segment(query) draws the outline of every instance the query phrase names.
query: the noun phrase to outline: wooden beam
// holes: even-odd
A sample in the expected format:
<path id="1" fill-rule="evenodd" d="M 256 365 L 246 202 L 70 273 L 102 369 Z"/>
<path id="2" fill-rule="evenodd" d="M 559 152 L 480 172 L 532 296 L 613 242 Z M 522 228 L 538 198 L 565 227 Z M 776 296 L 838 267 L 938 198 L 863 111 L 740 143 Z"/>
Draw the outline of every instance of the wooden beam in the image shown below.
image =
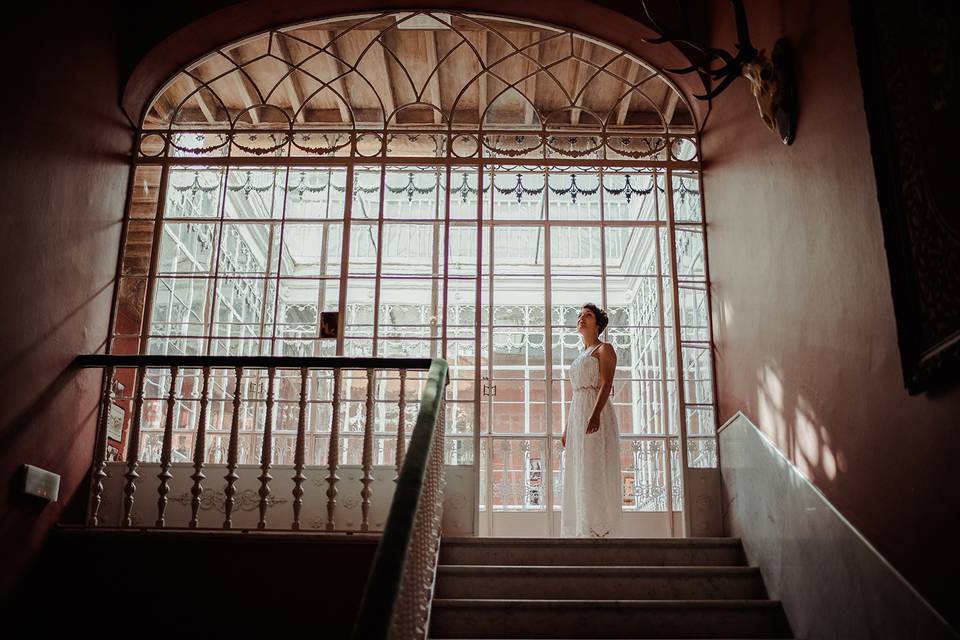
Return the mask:
<path id="1" fill-rule="evenodd" d="M 531 31 L 529 37 L 528 44 L 533 45 L 526 48 L 526 53 L 532 59 L 527 59 L 527 73 L 533 75 L 528 75 L 523 84 L 523 92 L 529 101 L 525 105 L 525 122 L 528 126 L 533 123 L 536 109 L 536 99 L 537 73 L 540 68 L 541 57 L 539 44 L 533 44 L 539 37 L 539 32 Z"/>
<path id="2" fill-rule="evenodd" d="M 661 108 L 666 125 L 669 127 L 673 117 L 679 99 L 679 95 L 673 88 L 668 86 L 664 102 Z"/>
<path id="3" fill-rule="evenodd" d="M 245 104 L 245 108 L 254 105 L 255 102 L 245 82 L 245 75 L 238 69 L 230 73 L 237 88 L 240 98 Z M 260 124 L 258 112 L 255 109 L 247 111 L 254 125 Z"/>
<path id="4" fill-rule="evenodd" d="M 202 93 L 202 89 L 198 91 L 198 86 L 195 80 L 188 73 L 183 73 L 182 75 L 190 92 L 193 92 L 193 99 L 196 100 L 203 115 L 210 124 L 214 124 L 216 120 L 213 109 L 212 110 Z"/>
<path id="5" fill-rule="evenodd" d="M 478 50 L 480 58 L 480 64 L 481 76 L 478 80 L 478 123 L 482 123 L 484 114 L 488 104 L 488 86 L 487 77 L 485 73 L 487 65 L 488 53 L 488 43 L 489 31 L 483 31 L 480 36 L 478 46 Z"/>
<path id="6" fill-rule="evenodd" d="M 616 125 L 624 125 L 633 97 L 632 90 L 620 103 L 617 108 L 616 121 Z M 640 65 L 631 61 L 629 70 L 625 79 L 621 84 L 620 92 L 621 94 L 635 83 L 640 69 Z"/>
<path id="7" fill-rule="evenodd" d="M 440 86 L 438 63 L 438 52 L 437 47 L 436 32 L 431 30 L 423 30 L 422 35 L 423 44 L 426 54 L 427 66 L 431 73 L 427 88 L 431 103 L 438 108 L 434 112 L 434 124 L 440 124 L 442 120 L 440 110 L 442 110 L 442 96 Z"/>
<path id="8" fill-rule="evenodd" d="M 292 109 L 296 115 L 297 122 L 305 122 L 304 114 L 302 108 L 304 100 L 303 92 L 299 82 L 295 76 L 289 74 L 284 77 L 283 83 L 285 90 L 289 97 Z M 276 34 L 276 40 L 279 53 L 283 60 L 291 67 L 295 67 L 289 47 L 282 34 Z"/>
<path id="9" fill-rule="evenodd" d="M 387 55 L 386 48 L 379 36 L 377 39 L 381 56 L 382 71 L 381 84 L 385 86 L 381 91 L 385 111 L 384 118 L 389 119 L 396 109 L 396 101 L 393 89 L 393 84 L 390 71 L 389 60 L 389 56 Z"/>
<path id="10" fill-rule="evenodd" d="M 340 61 L 336 43 L 328 30 L 317 31 L 318 42 L 321 48 L 330 55 L 323 58 L 329 62 L 328 67 L 331 78 L 337 78 L 330 83 L 333 89 L 343 97 L 337 101 L 342 123 L 351 122 L 351 108 L 355 108 L 351 101 L 343 76 L 343 67 Z"/>
<path id="11" fill-rule="evenodd" d="M 575 99 L 575 107 L 582 105 L 584 93 L 580 90 L 584 87 L 580 86 L 588 80 L 587 75 L 592 67 L 584 63 L 577 60 L 578 67 L 575 75 L 575 79 L 573 89 L 574 92 L 580 92 Z M 581 38 L 580 43 L 578 58 L 587 58 L 586 52 L 591 51 L 591 45 Z M 578 126 L 581 112 L 578 107 L 571 110 L 571 125 Z"/>

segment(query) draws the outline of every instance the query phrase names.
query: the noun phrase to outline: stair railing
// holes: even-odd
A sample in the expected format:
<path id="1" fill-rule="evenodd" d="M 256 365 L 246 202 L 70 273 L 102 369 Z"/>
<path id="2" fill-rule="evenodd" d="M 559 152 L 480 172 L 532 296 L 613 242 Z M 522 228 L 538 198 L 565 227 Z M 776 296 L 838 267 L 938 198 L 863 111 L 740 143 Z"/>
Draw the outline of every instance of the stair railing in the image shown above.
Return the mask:
<path id="1" fill-rule="evenodd" d="M 256 529 L 268 529 L 267 515 L 274 519 L 279 511 L 270 508 L 290 501 L 290 524 L 279 528 L 271 521 L 269 528 L 302 529 L 305 496 L 311 485 L 303 471 L 323 470 L 327 477 L 311 481 L 316 487 L 326 485 L 326 518 L 317 517 L 311 526 L 329 531 L 339 530 L 335 518 L 338 498 L 346 509 L 359 503 L 361 514 L 360 531 L 371 531 L 375 401 L 377 375 L 399 372 L 399 390 L 395 458 L 397 489 L 406 504 L 418 505 L 421 484 L 415 467 L 437 439 L 442 454 L 443 428 L 433 429 L 438 413 L 442 417 L 446 361 L 426 358 L 381 358 L 236 356 L 83 355 L 75 359 L 74 366 L 104 369 L 104 379 L 91 479 L 87 526 L 96 527 L 108 525 L 101 511 L 105 500 L 104 481 L 108 478 L 108 432 L 124 429 L 123 459 L 109 469 L 124 468 L 120 527 L 152 528 L 137 520 L 144 517 L 137 486 L 142 483 L 141 432 L 144 422 L 145 380 L 162 381 L 159 397 L 145 398 L 154 407 L 164 407 L 163 415 L 156 416 L 163 425 L 158 457 L 155 528 L 173 528 L 167 508 L 171 500 L 190 505 L 189 529 L 213 528 L 201 523 L 201 505 L 209 521 L 211 495 L 223 503 L 215 505 L 224 516 L 220 529 L 236 528 L 235 518 L 257 510 Z M 353 430 L 345 434 L 341 419 L 343 374 L 350 369 L 366 371 L 366 403 L 359 498 L 345 495 L 339 486 L 340 439 L 359 435 Z M 330 425 L 326 468 L 306 464 L 308 383 L 325 371 L 333 389 L 331 398 L 310 398 L 310 403 L 331 402 Z M 296 432 L 289 491 L 278 492 L 270 471 L 276 472 L 274 444 L 280 414 L 276 389 L 284 388 L 287 428 L 296 414 Z M 229 424 L 229 443 L 226 447 L 222 494 L 205 487 L 209 436 L 226 440 L 226 425 L 219 431 L 209 428 L 213 402 L 222 407 L 218 417 Z M 412 459 L 405 459 L 405 423 L 408 371 L 428 371 L 411 447 L 420 442 Z M 170 496 L 174 469 L 190 462 L 182 453 L 175 459 L 174 434 L 183 434 L 183 419 L 192 422 L 193 466 L 189 493 Z M 256 443 L 259 438 L 259 475 L 254 489 L 241 490 L 242 471 L 240 441 Z M 443 472 L 442 463 L 431 469 L 426 488 L 429 494 L 423 505 L 438 500 Z M 134 387 L 133 394 L 118 400 L 115 379 L 120 372 Z M 261 432 L 247 420 L 251 401 L 257 410 L 264 409 Z M 250 385 L 252 375 L 259 384 L 256 398 L 244 398 L 244 388 Z M 430 535 L 431 522 L 419 522 L 421 537 Z M 211 400 L 213 383 L 221 384 L 221 396 Z M 429 515 L 435 519 L 440 508 L 433 505 Z M 398 503 L 395 495 L 390 513 L 392 519 Z M 189 398 L 184 398 L 184 386 L 190 386 Z M 318 510 L 316 500 L 308 506 Z M 289 429 L 280 435 L 289 439 Z M 426 544 L 417 536 L 415 544 Z"/>
<path id="2" fill-rule="evenodd" d="M 448 382 L 447 362 L 437 359 L 431 365 L 426 386 L 422 393 L 417 421 L 402 468 L 384 531 L 376 552 L 352 635 L 353 640 L 421 640 L 426 638 L 440 543 L 443 493 L 446 482 L 444 472 L 445 404 L 445 387 Z"/>

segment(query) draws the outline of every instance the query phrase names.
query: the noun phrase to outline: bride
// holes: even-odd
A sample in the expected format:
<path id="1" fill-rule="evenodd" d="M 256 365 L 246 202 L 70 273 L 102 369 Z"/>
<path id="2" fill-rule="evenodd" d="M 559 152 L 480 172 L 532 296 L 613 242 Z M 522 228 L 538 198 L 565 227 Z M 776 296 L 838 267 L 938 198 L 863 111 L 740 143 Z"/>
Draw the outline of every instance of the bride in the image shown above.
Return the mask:
<path id="1" fill-rule="evenodd" d="M 566 452 L 562 476 L 561 537 L 613 537 L 621 535 L 622 483 L 617 419 L 613 407 L 609 401 L 617 359 L 613 345 L 599 341 L 599 336 L 608 324 L 608 314 L 593 303 L 586 303 L 578 314 L 577 328 L 586 347 L 570 365 L 569 376 L 574 391 L 562 440 Z"/>

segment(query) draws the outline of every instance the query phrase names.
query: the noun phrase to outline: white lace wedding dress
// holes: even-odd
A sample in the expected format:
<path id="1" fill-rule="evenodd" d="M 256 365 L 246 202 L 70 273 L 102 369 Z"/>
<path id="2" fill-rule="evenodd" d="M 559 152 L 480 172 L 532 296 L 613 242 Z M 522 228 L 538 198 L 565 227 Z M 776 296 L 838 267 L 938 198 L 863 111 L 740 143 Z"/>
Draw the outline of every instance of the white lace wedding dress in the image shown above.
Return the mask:
<path id="1" fill-rule="evenodd" d="M 561 537 L 621 537 L 622 487 L 617 419 L 609 398 L 601 410 L 599 430 L 590 434 L 585 433 L 589 418 L 594 408 L 599 388 L 599 359 L 593 355 L 600 344 L 584 350 L 570 365 L 569 377 L 573 387 L 573 394 L 566 425 L 566 441 L 562 485 Z"/>

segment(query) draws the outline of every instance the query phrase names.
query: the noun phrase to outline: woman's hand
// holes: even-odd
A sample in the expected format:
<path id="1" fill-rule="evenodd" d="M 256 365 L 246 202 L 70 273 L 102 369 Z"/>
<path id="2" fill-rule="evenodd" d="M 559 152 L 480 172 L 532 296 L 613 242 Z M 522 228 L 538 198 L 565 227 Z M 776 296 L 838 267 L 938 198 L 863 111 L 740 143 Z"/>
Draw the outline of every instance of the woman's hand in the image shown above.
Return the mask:
<path id="1" fill-rule="evenodd" d="M 595 415 L 592 415 L 589 420 L 587 424 L 586 433 L 589 434 L 593 433 L 599 430 L 600 425 L 599 416 Z"/>
<path id="2" fill-rule="evenodd" d="M 562 447 L 565 448 L 566 436 L 566 429 L 565 429 L 562 435 L 562 441 L 561 439 L 562 445 Z"/>

